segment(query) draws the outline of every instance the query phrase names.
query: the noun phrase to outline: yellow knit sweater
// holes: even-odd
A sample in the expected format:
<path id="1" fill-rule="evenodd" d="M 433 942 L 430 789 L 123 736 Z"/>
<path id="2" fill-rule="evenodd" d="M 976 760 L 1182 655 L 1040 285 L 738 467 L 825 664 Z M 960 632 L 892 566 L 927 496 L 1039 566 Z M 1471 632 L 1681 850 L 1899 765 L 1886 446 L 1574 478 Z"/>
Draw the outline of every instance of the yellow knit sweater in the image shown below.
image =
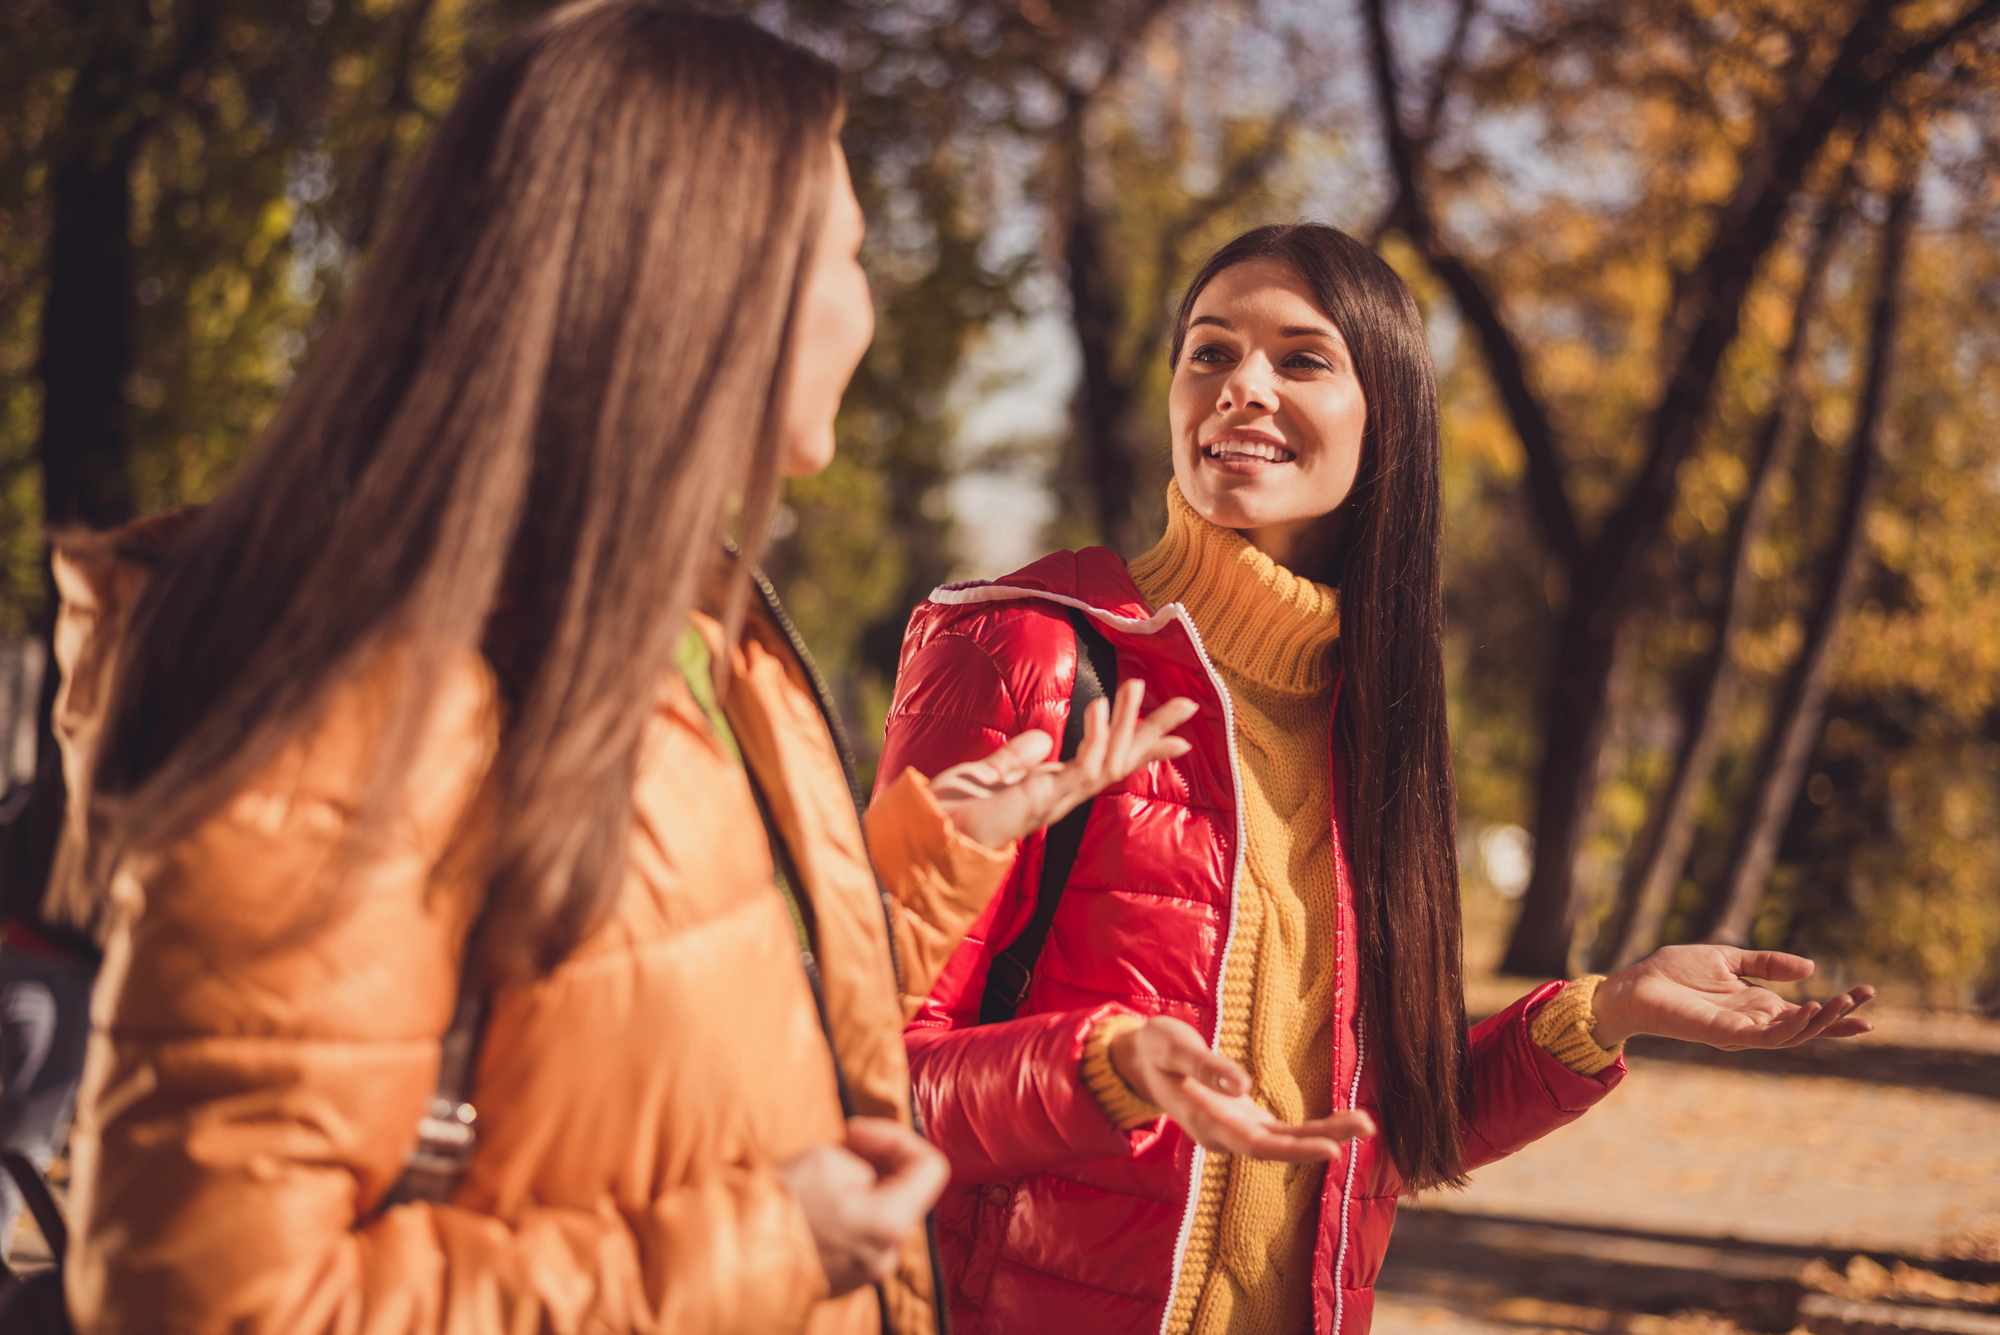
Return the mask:
<path id="1" fill-rule="evenodd" d="M 1151 607 L 1184 604 L 1229 692 L 1234 710 L 1245 838 L 1244 865 L 1224 974 L 1216 1048 L 1246 1066 L 1258 1103 L 1288 1123 L 1326 1115 L 1333 1110 L 1330 1041 L 1336 982 L 1337 883 L 1330 828 L 1330 716 L 1339 621 L 1337 591 L 1290 574 L 1236 533 L 1202 520 L 1170 484 L 1168 528 L 1159 545 L 1130 565 L 1131 576 Z M 1276 1163 L 1207 1155 L 1167 1335 L 1293 1335 L 1311 1327 L 1311 1270 L 1324 1165 Z M 1616 1059 L 1589 1039 L 1591 980 L 1565 989 L 1538 1016 L 1532 1037 L 1575 1069 L 1596 1071 Z M 1099 1026 L 1087 1047 L 1083 1077 L 1116 1124 L 1130 1127 L 1159 1114 L 1119 1079 L 1108 1058 L 1108 1040 L 1139 1021 L 1131 1017 Z"/>
<path id="2" fill-rule="evenodd" d="M 1333 1108 L 1330 1032 L 1336 989 L 1337 882 L 1331 837 L 1328 744 L 1339 618 L 1336 591 L 1290 574 L 1234 532 L 1208 524 L 1170 487 L 1168 531 L 1158 546 L 1131 565 L 1133 579 L 1151 606 L 1184 603 L 1232 697 L 1245 832 L 1244 882 L 1238 887 L 1234 930 L 1225 967 L 1217 1048 L 1251 1072 L 1255 1100 L 1286 1122 L 1324 1116 Z M 1310 1274 L 1323 1165 L 1296 1165 L 1208 1156 L 1168 1334 L 1266 1331 L 1288 1335 L 1311 1328 Z"/>

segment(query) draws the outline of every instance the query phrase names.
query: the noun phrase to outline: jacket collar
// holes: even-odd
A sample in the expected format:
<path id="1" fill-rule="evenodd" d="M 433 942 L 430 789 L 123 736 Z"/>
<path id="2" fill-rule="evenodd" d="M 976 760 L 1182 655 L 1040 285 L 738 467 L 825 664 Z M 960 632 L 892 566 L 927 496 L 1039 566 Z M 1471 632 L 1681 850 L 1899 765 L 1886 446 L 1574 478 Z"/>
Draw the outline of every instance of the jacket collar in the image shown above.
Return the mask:
<path id="1" fill-rule="evenodd" d="M 1076 552 L 1057 551 L 1009 575 L 990 581 L 969 581 L 941 586 L 931 596 L 932 603 L 957 604 L 1000 600 L 1013 596 L 1045 596 L 1126 622 L 1148 622 L 1156 616 L 1132 580 L 1124 560 L 1106 547 L 1088 547 Z"/>

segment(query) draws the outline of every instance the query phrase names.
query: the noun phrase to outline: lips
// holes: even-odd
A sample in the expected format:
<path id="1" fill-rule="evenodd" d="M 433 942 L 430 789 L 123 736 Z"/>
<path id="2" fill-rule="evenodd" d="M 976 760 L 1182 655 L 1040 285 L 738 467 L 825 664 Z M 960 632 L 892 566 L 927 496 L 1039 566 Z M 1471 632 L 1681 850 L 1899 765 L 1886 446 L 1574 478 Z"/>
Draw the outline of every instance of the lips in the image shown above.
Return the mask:
<path id="1" fill-rule="evenodd" d="M 1203 447 L 1203 452 L 1209 459 L 1221 462 L 1239 462 L 1258 461 L 1272 463 L 1290 463 L 1297 457 L 1293 452 L 1273 442 L 1234 436 L 1211 441 Z"/>

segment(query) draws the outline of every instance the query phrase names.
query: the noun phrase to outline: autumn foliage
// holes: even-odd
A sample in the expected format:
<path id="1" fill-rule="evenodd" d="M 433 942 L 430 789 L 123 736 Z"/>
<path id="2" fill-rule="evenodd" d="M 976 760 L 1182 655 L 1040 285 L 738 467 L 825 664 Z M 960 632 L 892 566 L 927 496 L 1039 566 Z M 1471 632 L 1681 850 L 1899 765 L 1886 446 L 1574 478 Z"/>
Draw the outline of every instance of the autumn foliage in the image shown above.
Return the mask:
<path id="1" fill-rule="evenodd" d="M 1021 546 L 1102 540 L 1133 554 L 1157 531 L 1166 471 L 1164 330 L 1176 286 L 1221 239 L 1260 221 L 1323 217 L 1375 242 L 1426 303 L 1445 396 L 1451 687 L 1467 874 L 1484 877 L 1476 836 L 1505 824 L 1532 830 L 1539 850 L 1508 955 L 1515 971 L 1551 974 L 1707 934 L 1799 949 L 1842 971 L 1888 972 L 1938 1003 L 1993 1002 L 2000 979 L 2000 181 L 2000 0 L 1328 0 L 767 0 L 757 15 L 838 59 L 849 72 L 848 144 L 869 220 L 882 332 L 843 410 L 841 461 L 791 493 L 771 566 L 864 737 L 877 731 L 906 610 L 935 583 L 966 572 L 991 486 L 1023 488 L 1046 502 Z M 471 67 L 534 5 L 526 0 L 23 0 L 0 55 L 0 619 L 14 636 L 46 630 L 44 521 L 107 522 L 211 494 L 262 423 L 374 239 L 399 175 Z M 998 395 L 1040 400 L 1012 429 L 972 429 Z"/>

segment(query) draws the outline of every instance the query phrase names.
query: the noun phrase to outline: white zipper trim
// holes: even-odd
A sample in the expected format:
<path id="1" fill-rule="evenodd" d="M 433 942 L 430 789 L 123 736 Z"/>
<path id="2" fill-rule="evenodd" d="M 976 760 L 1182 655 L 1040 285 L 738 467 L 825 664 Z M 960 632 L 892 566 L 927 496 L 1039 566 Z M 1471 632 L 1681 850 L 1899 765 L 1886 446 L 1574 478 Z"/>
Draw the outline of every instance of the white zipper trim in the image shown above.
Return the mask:
<path id="1" fill-rule="evenodd" d="M 1154 634 L 1173 620 L 1182 624 L 1221 701 L 1224 715 L 1235 824 L 1236 853 L 1229 890 L 1229 917 L 1217 979 L 1214 1026 L 1209 1039 L 1212 1050 L 1219 1040 L 1229 956 L 1237 925 L 1238 894 L 1246 855 L 1246 835 L 1232 698 L 1184 605 L 1175 601 L 1147 619 L 1116 616 L 1073 597 L 997 583 L 934 589 L 929 601 L 947 606 L 1036 598 L 1079 609 L 1099 620 L 1132 634 Z M 1205 1167 L 1206 1150 L 1197 1143 L 1192 1156 L 1189 1192 L 1176 1242 L 1168 1298 L 1160 1326 L 1161 1335 L 1166 1335 L 1180 1282 Z"/>
<path id="2" fill-rule="evenodd" d="M 1335 1303 L 1331 1335 L 1340 1335 L 1344 1309 L 1344 1291 L 1342 1277 L 1349 1241 L 1352 1194 L 1359 1154 L 1354 1140 L 1347 1142 L 1348 1166 L 1342 1190 L 1340 1239 L 1332 1275 Z M 1358 1100 L 1358 1090 L 1365 1057 L 1365 1033 L 1357 1010 L 1355 1025 L 1356 1055 L 1354 1072 L 1349 1095 L 1349 1110 L 1354 1111 Z"/>

